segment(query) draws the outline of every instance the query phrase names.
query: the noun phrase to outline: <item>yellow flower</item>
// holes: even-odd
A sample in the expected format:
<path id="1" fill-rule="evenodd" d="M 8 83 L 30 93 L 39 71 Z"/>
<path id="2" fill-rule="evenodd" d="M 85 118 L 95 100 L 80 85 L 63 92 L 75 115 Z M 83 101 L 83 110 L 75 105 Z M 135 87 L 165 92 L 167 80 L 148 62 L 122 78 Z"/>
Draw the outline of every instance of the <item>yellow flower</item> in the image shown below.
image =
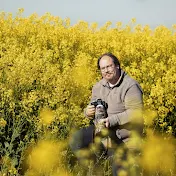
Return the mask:
<path id="1" fill-rule="evenodd" d="M 160 171 L 166 175 L 170 173 L 170 171 L 173 171 L 175 167 L 175 159 L 173 153 L 175 152 L 175 148 L 173 143 L 174 142 L 166 138 L 164 138 L 160 136 L 155 136 L 150 133 L 149 132 L 149 136 L 146 142 L 143 147 L 142 164 L 143 167 L 150 172 Z"/>
<path id="2" fill-rule="evenodd" d="M 133 23 L 137 22 L 136 21 L 136 18 L 132 18 L 131 21 Z"/>
<path id="3" fill-rule="evenodd" d="M 43 109 L 42 110 L 40 113 L 40 117 L 41 123 L 48 125 L 54 120 L 54 113 L 50 110 L 47 108 Z"/>
<path id="4" fill-rule="evenodd" d="M 3 118 L 0 118 L 0 127 L 5 127 L 7 123 Z"/>
<path id="5" fill-rule="evenodd" d="M 157 116 L 157 112 L 155 111 L 149 110 L 145 110 L 144 112 L 144 116 L 145 124 L 148 125 L 152 125 L 153 121 Z"/>
<path id="6" fill-rule="evenodd" d="M 63 158 L 61 155 L 62 149 L 63 151 L 64 144 L 60 142 L 60 143 L 53 141 L 47 140 L 49 141 L 40 141 L 34 148 L 30 154 L 28 158 L 28 161 L 29 169 L 35 171 L 39 173 L 52 173 L 53 170 L 59 167 L 61 167 L 63 163 L 62 163 L 64 159 Z"/>

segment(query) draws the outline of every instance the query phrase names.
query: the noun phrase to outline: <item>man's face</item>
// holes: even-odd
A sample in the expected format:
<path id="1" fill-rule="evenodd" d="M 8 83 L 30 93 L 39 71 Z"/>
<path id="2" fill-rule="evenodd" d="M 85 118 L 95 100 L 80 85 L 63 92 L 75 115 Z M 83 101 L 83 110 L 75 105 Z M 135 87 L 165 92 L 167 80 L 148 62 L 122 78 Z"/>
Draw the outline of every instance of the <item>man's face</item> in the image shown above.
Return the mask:
<path id="1" fill-rule="evenodd" d="M 99 64 L 102 75 L 102 77 L 108 81 L 109 82 L 113 84 L 115 84 L 117 81 L 119 77 L 118 66 L 114 66 L 116 65 L 114 64 L 112 59 L 110 58 L 112 57 L 107 56 L 103 56 L 100 61 Z"/>

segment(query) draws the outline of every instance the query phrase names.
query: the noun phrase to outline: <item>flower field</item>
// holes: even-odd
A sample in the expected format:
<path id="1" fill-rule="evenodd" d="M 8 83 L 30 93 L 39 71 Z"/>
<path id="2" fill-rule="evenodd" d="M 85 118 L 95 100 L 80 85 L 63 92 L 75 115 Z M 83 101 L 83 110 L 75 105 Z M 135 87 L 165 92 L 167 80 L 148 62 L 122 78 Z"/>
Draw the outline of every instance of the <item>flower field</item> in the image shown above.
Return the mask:
<path id="1" fill-rule="evenodd" d="M 23 9 L 20 9 L 15 17 L 4 12 L 0 12 L 0 142 L 0 175 L 5 176 L 17 175 L 36 176 L 74 175 L 73 170 L 68 165 L 68 161 L 71 155 L 68 148 L 68 141 L 71 133 L 74 129 L 90 124 L 83 114 L 83 110 L 88 103 L 91 95 L 91 89 L 94 83 L 100 78 L 100 74 L 96 67 L 98 57 L 105 52 L 111 52 L 119 58 L 122 67 L 125 71 L 139 82 L 144 92 L 144 105 L 145 109 L 144 113 L 145 127 L 146 143 L 142 148 L 143 152 L 142 165 L 150 175 L 172 175 L 176 174 L 176 163 L 175 159 L 176 153 L 175 147 L 176 125 L 176 24 L 170 30 L 164 26 L 159 26 L 153 30 L 147 25 L 145 26 L 137 25 L 134 19 L 128 25 L 124 26 L 119 21 L 115 27 L 111 27 L 111 23 L 107 22 L 104 26 L 98 28 L 96 23 L 89 24 L 85 21 L 81 21 L 74 25 L 70 25 L 69 19 L 61 19 L 48 13 L 40 17 L 36 13 L 28 17 L 23 17 Z M 108 175 L 107 172 L 103 175 Z"/>

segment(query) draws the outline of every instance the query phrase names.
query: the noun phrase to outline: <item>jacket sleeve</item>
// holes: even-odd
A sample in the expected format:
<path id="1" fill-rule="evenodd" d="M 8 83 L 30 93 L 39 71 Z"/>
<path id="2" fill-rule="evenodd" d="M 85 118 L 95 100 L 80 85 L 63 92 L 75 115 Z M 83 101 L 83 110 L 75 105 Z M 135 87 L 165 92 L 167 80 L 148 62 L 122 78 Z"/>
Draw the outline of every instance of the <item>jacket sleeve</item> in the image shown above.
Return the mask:
<path id="1" fill-rule="evenodd" d="M 135 121 L 137 121 L 134 123 L 141 123 L 141 121 L 143 121 L 142 115 L 143 107 L 143 102 L 142 91 L 138 84 L 134 84 L 127 90 L 124 99 L 125 109 L 126 110 L 122 112 L 108 117 L 110 125 L 110 127 L 111 127 L 119 125 L 124 125 L 134 120 Z"/>

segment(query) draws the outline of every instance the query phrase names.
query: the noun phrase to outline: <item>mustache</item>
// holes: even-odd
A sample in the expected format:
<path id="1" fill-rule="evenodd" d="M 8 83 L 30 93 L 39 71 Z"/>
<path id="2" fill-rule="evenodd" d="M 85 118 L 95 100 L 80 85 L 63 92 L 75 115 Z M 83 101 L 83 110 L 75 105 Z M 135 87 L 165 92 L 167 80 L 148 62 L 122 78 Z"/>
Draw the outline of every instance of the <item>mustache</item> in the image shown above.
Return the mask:
<path id="1" fill-rule="evenodd" d="M 112 74 L 114 72 L 110 71 L 106 71 L 108 72 L 105 72 L 105 74 Z"/>

